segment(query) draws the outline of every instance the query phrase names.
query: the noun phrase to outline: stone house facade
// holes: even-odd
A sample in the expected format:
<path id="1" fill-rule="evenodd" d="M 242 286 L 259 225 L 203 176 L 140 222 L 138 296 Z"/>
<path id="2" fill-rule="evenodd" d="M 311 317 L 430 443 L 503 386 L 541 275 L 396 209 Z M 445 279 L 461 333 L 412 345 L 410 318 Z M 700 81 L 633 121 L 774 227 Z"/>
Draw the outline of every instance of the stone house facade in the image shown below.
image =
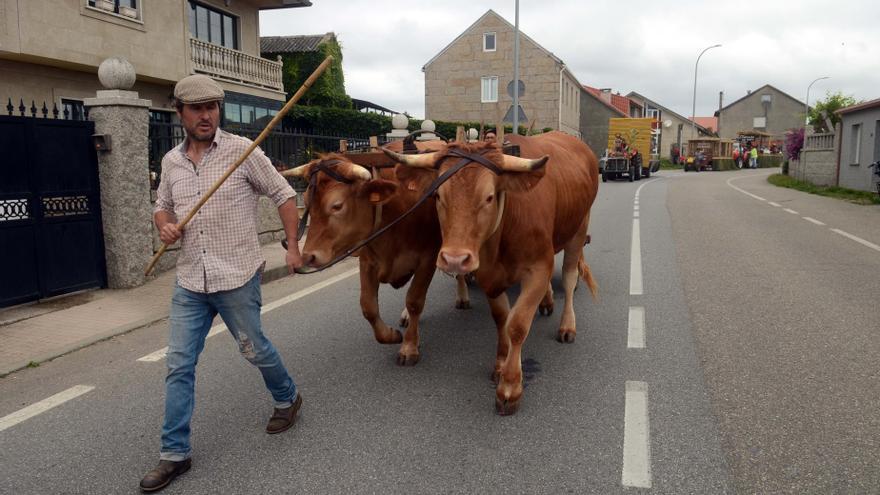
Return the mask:
<path id="1" fill-rule="evenodd" d="M 841 120 L 840 128 L 841 140 L 839 171 L 839 186 L 857 190 L 877 191 L 877 179 L 874 174 L 874 169 L 868 167 L 873 163 L 880 161 L 880 98 L 838 110 Z"/>
<path id="2" fill-rule="evenodd" d="M 494 11 L 489 10 L 422 67 L 425 77 L 425 115 L 428 119 L 452 121 L 495 122 L 499 114 L 511 116 L 512 99 L 507 90 L 513 79 L 514 26 Z M 526 119 L 520 115 L 520 123 L 527 126 L 533 123 L 536 129 L 549 127 L 580 137 L 580 105 L 583 91 L 580 83 L 561 60 L 520 31 L 520 80 L 525 86 L 519 102 Z"/>
<path id="3" fill-rule="evenodd" d="M 253 0 L 232 2 L 220 0 L 174 0 L 152 1 L 120 0 L 68 0 L 38 1 L 0 0 L 0 74 L 0 96 L 6 105 L 8 99 L 56 105 L 62 112 L 66 107 L 72 116 L 80 116 L 83 99 L 95 97 L 95 91 L 101 88 L 97 76 L 98 65 L 108 57 L 124 57 L 134 66 L 138 80 L 132 89 L 151 102 L 151 117 L 162 120 L 173 117 L 170 98 L 176 81 L 192 73 L 204 73 L 218 80 L 228 94 L 227 103 L 248 104 L 255 114 L 280 109 L 285 99 L 282 86 L 280 61 L 261 59 L 259 41 L 259 11 L 264 9 L 309 6 L 309 0 Z"/>
<path id="4" fill-rule="evenodd" d="M 723 107 L 714 114 L 718 117 L 719 137 L 727 139 L 735 139 L 739 131 L 759 131 L 772 135 L 771 139 L 781 141 L 784 137 L 785 132 L 791 129 L 803 127 L 805 104 L 784 92 L 768 84 L 750 92 L 743 97 Z"/>

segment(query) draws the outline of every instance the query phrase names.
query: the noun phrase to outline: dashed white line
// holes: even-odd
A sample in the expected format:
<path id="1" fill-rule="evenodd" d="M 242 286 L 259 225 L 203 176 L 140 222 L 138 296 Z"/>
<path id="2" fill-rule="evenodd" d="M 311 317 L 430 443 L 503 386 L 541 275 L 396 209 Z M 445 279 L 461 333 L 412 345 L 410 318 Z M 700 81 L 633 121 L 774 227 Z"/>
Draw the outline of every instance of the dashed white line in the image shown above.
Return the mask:
<path id="1" fill-rule="evenodd" d="M 648 386 L 646 382 L 636 381 L 627 381 L 625 385 L 624 439 L 623 446 L 623 464 L 621 481 L 624 486 L 647 488 L 652 486 L 649 418 L 648 413 Z"/>
<path id="2" fill-rule="evenodd" d="M 823 226 L 827 225 L 826 224 L 820 221 L 810 217 L 804 216 L 803 219 L 813 223 L 817 225 Z"/>
<path id="3" fill-rule="evenodd" d="M 3 431 L 15 425 L 49 410 L 75 398 L 89 392 L 95 388 L 94 386 L 84 385 L 77 385 L 6 416 L 0 419 L 0 431 Z"/>
<path id="4" fill-rule="evenodd" d="M 782 210 L 792 214 L 798 215 L 799 213 L 797 211 L 787 208 L 785 208 Z"/>
<path id="5" fill-rule="evenodd" d="M 877 251 L 880 251 L 880 246 L 856 236 L 841 230 L 832 228 L 831 231 L 848 238 L 859 243 Z"/>
<path id="6" fill-rule="evenodd" d="M 324 288 L 349 277 L 359 272 L 359 268 L 353 268 L 307 288 L 263 306 L 260 314 L 264 314 L 277 308 L 313 293 Z M 165 358 L 168 349 L 166 347 L 137 359 L 140 362 L 156 362 Z M 221 323 L 212 327 L 206 338 L 209 338 L 222 332 L 227 328 L 225 324 Z"/>
<path id="7" fill-rule="evenodd" d="M 639 219 L 635 218 L 633 221 L 632 231 L 631 252 L 630 290 L 630 295 L 643 295 L 642 272 L 640 246 L 640 236 Z"/>
<path id="8" fill-rule="evenodd" d="M 642 306 L 632 306 L 629 308 L 628 331 L 627 346 L 630 348 L 641 349 L 646 347 L 645 326 L 645 308 Z"/>
<path id="9" fill-rule="evenodd" d="M 639 211 L 635 211 L 634 214 L 634 218 L 638 218 L 640 217 L 640 213 Z"/>
<path id="10" fill-rule="evenodd" d="M 768 202 L 768 204 L 774 207 L 780 207 L 783 205 L 773 202 Z"/>

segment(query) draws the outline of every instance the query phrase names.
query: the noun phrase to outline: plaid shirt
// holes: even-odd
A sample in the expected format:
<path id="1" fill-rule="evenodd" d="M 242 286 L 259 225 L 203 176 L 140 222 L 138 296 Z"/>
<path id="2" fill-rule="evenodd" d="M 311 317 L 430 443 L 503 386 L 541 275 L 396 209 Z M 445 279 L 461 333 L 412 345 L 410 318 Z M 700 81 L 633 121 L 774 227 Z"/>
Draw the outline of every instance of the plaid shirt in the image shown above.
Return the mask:
<path id="1" fill-rule="evenodd" d="M 263 152 L 257 147 L 204 205 L 186 226 L 180 241 L 181 247 L 177 263 L 177 278 L 180 286 L 194 292 L 209 293 L 234 289 L 242 286 L 265 265 L 257 235 L 259 195 L 267 195 L 278 207 L 296 194 L 286 181 L 274 168 Z M 162 171 L 155 211 L 166 211 L 174 214 L 178 222 L 186 217 L 199 200 L 253 142 L 247 139 L 218 129 L 211 145 L 204 155 L 200 164 L 196 165 L 186 155 L 188 139 L 165 155 L 162 161 Z"/>

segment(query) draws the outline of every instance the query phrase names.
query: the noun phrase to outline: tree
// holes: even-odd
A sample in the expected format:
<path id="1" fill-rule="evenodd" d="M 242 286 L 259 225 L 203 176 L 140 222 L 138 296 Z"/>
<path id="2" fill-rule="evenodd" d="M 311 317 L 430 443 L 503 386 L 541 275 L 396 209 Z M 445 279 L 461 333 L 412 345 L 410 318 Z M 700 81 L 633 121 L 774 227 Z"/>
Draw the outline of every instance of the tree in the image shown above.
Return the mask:
<path id="1" fill-rule="evenodd" d="M 835 112 L 840 109 L 856 104 L 857 102 L 853 96 L 849 95 L 844 95 L 840 92 L 833 93 L 828 91 L 825 98 L 816 102 L 814 106 L 809 109 L 809 123 L 813 128 L 815 132 L 829 132 L 833 131 L 833 126 L 840 122 L 840 117 Z M 826 129 L 825 119 L 823 114 L 828 116 L 832 124 L 832 129 Z"/>
<path id="2" fill-rule="evenodd" d="M 340 45 L 334 37 L 320 44 L 316 51 L 280 54 L 283 62 L 282 75 L 283 83 L 288 100 L 296 92 L 309 76 L 328 55 L 332 55 L 334 60 L 325 72 L 299 102 L 303 105 L 307 105 L 348 109 L 352 107 L 351 99 L 345 92 L 344 76 L 342 66 L 342 50 Z M 263 54 L 263 56 L 273 57 L 275 54 Z"/>

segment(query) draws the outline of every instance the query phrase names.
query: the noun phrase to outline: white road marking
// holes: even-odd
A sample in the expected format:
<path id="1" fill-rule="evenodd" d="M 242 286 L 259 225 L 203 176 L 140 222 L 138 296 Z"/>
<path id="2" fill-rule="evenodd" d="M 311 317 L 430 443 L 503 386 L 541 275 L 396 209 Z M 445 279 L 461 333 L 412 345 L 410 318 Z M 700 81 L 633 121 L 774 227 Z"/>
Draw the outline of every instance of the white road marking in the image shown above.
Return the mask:
<path id="1" fill-rule="evenodd" d="M 307 288 L 294 293 L 290 295 L 267 304 L 262 307 L 261 314 L 264 314 L 277 308 L 313 293 L 347 278 L 359 272 L 359 268 L 353 268 Z M 137 361 L 144 362 L 156 362 L 165 358 L 168 348 L 166 347 L 137 359 Z M 221 323 L 212 327 L 206 338 L 209 338 L 222 332 L 227 328 L 225 324 Z"/>
<path id="2" fill-rule="evenodd" d="M 640 214 L 640 212 L 639 211 L 635 211 L 634 214 L 634 218 L 639 218 Z"/>
<path id="3" fill-rule="evenodd" d="M 646 382 L 636 381 L 627 381 L 625 387 L 625 410 L 622 477 L 621 481 L 624 486 L 651 488 L 652 484 L 651 465 L 650 432 L 648 409 L 648 386 Z"/>
<path id="4" fill-rule="evenodd" d="M 766 199 L 751 193 L 731 184 L 731 181 L 741 179 L 747 177 L 737 177 L 726 180 L 728 186 L 740 192 L 760 201 L 766 201 Z"/>
<path id="5" fill-rule="evenodd" d="M 630 295 L 639 295 L 643 294 L 642 268 L 640 248 L 640 230 L 639 219 L 633 219 L 631 249 L 631 261 L 630 284 Z"/>
<path id="6" fill-rule="evenodd" d="M 820 221 L 810 217 L 805 217 L 807 216 L 801 218 L 803 218 L 803 219 L 813 223 L 817 225 L 823 226 L 827 225 L 826 224 Z"/>
<path id="7" fill-rule="evenodd" d="M 855 241 L 877 251 L 880 251 L 880 246 L 856 236 L 841 230 L 832 228 L 831 231 Z"/>
<path id="8" fill-rule="evenodd" d="M 768 202 L 768 204 L 774 207 L 781 207 L 781 204 L 780 204 L 773 202 Z"/>
<path id="9" fill-rule="evenodd" d="M 0 418 L 0 431 L 3 431 L 15 425 L 40 414 L 84 394 L 89 392 L 95 388 L 94 386 L 82 385 L 77 385 L 6 416 Z"/>
<path id="10" fill-rule="evenodd" d="M 638 211 L 639 210 L 639 206 L 637 202 L 636 202 L 634 206 L 634 211 Z"/>
<path id="11" fill-rule="evenodd" d="M 784 208 L 783 210 L 789 213 L 797 215 L 800 214 L 796 211 L 788 208 Z"/>
<path id="12" fill-rule="evenodd" d="M 628 333 L 628 337 L 627 344 L 628 348 L 636 348 L 640 349 L 646 347 L 645 326 L 645 308 L 641 306 L 629 306 Z"/>

